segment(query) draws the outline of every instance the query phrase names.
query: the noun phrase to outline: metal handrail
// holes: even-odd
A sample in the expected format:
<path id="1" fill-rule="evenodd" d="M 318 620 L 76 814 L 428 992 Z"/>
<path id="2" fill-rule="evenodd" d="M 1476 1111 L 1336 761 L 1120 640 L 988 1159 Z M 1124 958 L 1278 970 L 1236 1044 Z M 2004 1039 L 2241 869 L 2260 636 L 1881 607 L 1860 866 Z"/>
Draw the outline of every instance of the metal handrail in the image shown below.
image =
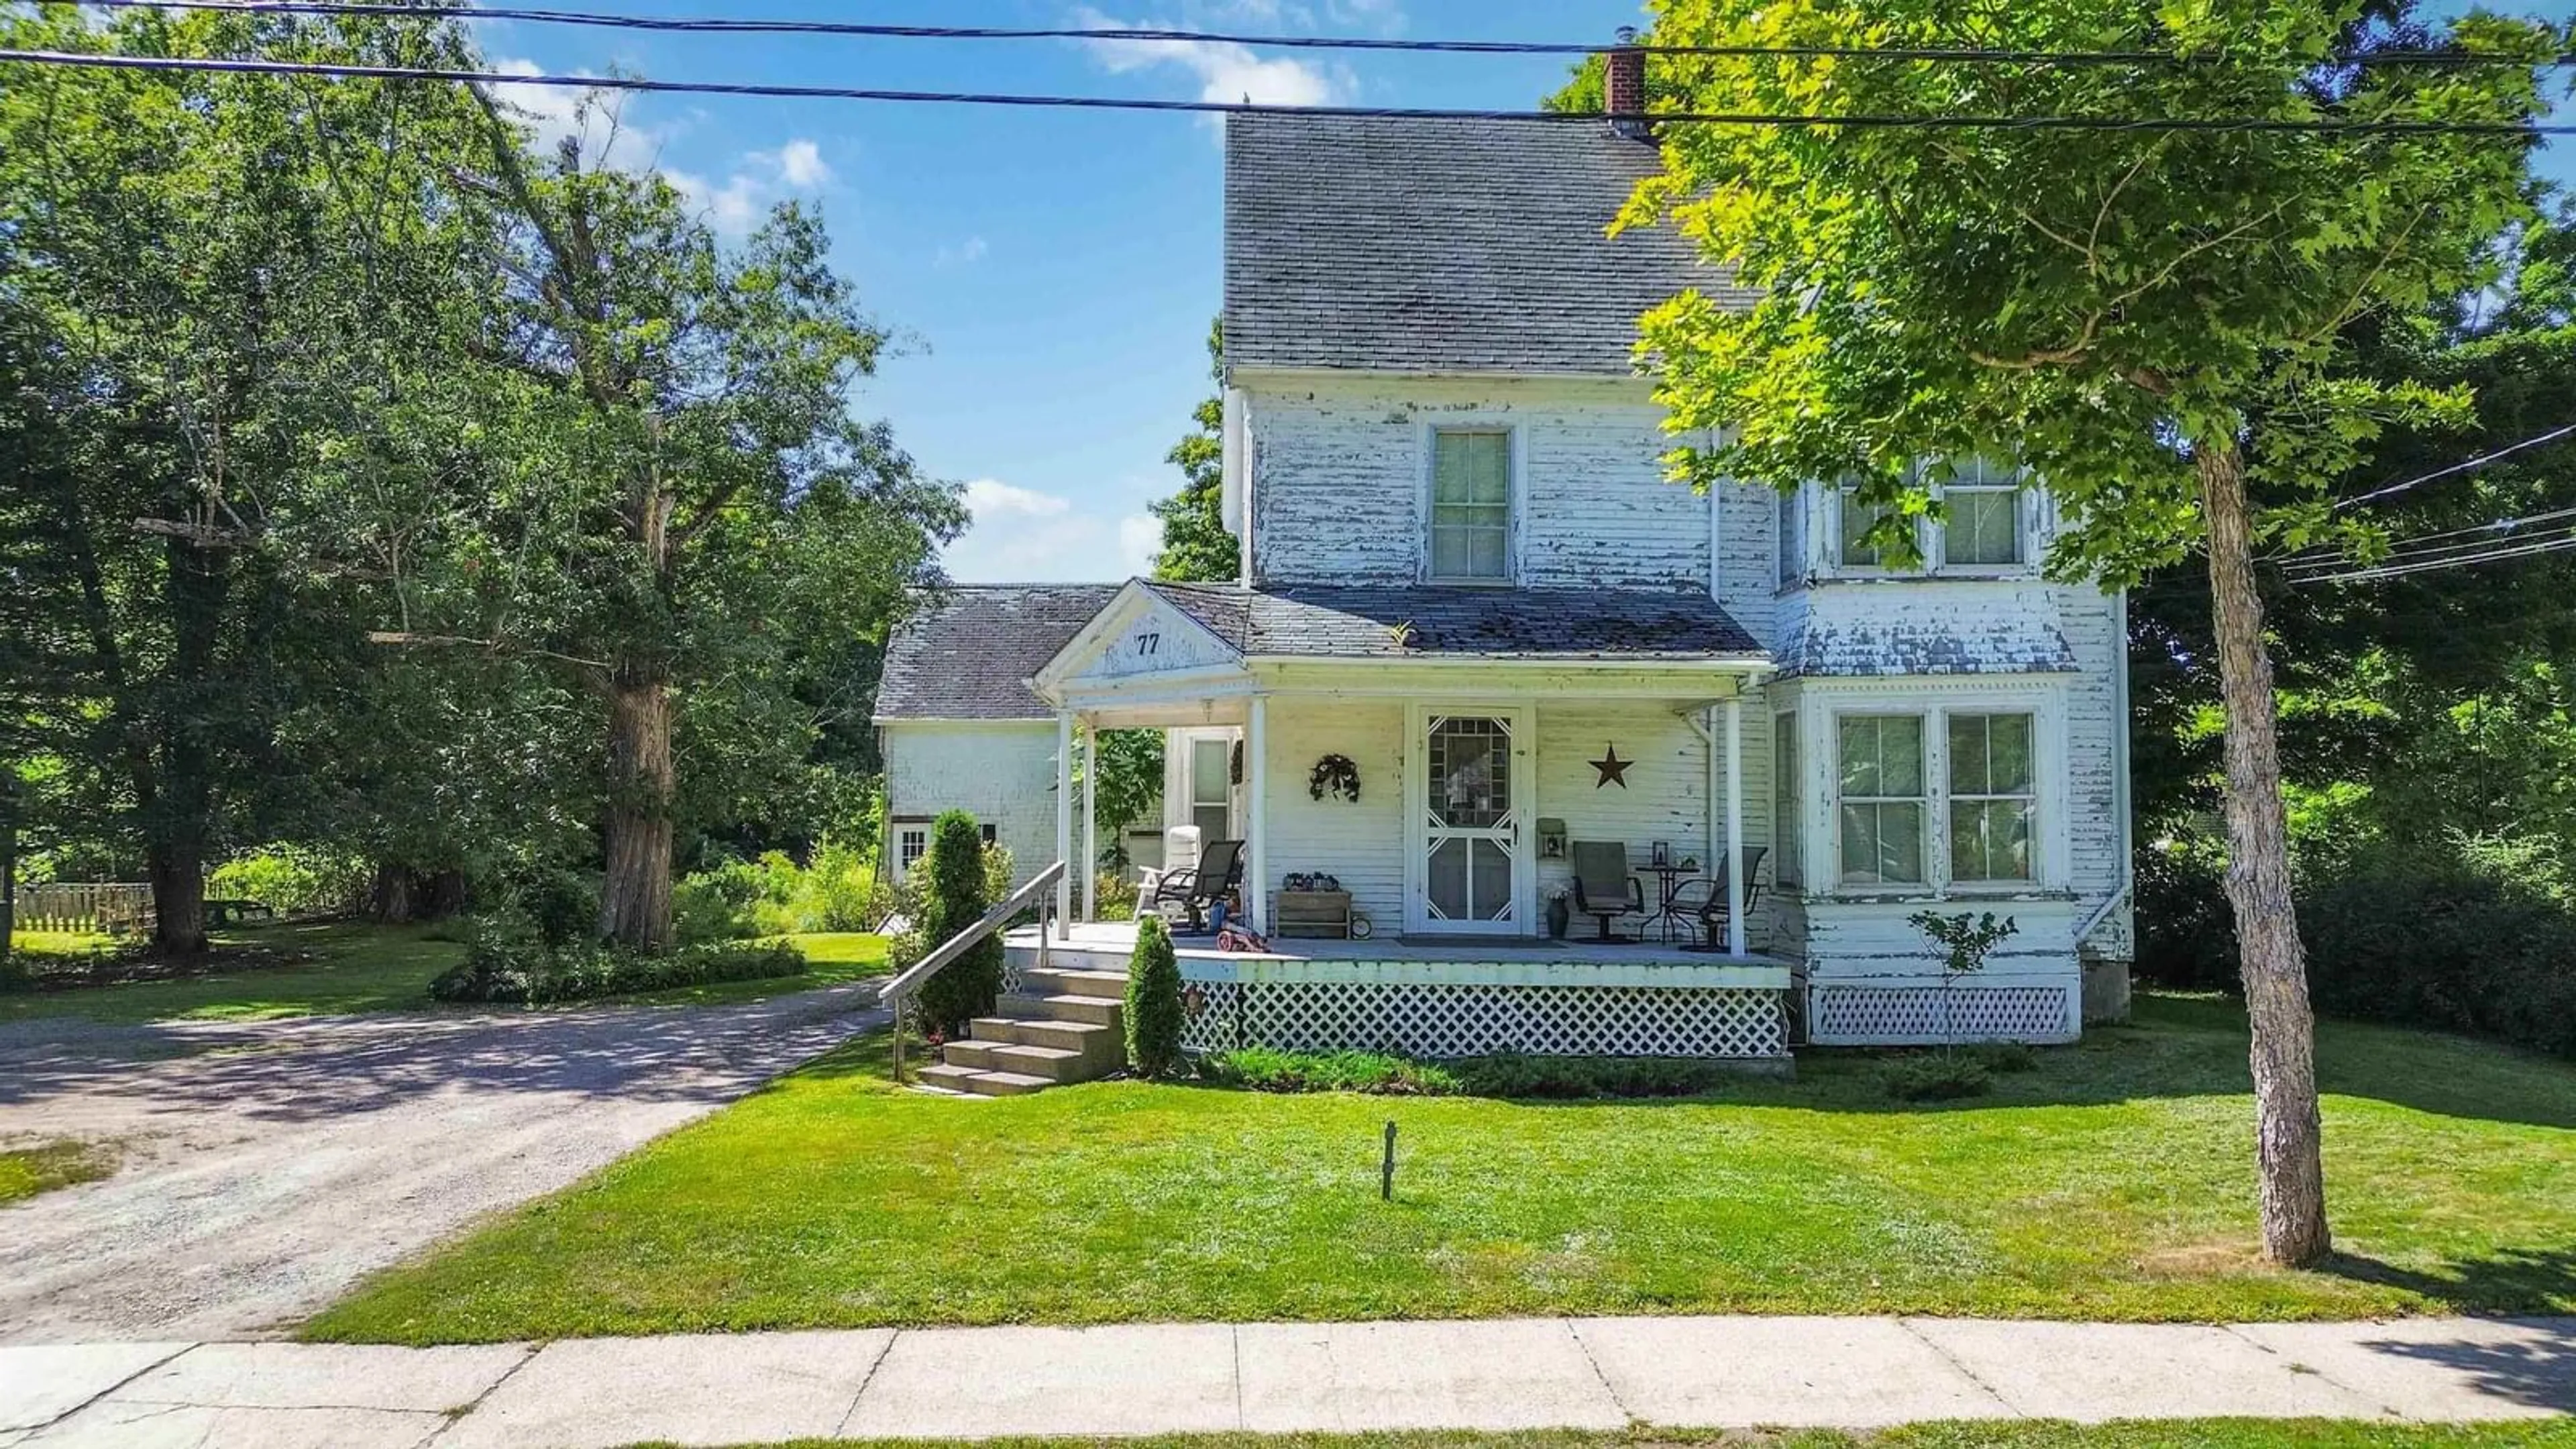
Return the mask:
<path id="1" fill-rule="evenodd" d="M 892 1058 L 893 1077 L 898 1086 L 905 1082 L 903 1046 L 904 1035 L 903 1006 L 929 979 L 1032 905 L 1039 911 L 1038 969 L 1045 970 L 1048 962 L 1048 942 L 1055 901 L 1055 886 L 1065 877 L 1067 866 L 1058 860 L 992 908 L 978 922 L 949 939 L 877 990 L 878 1003 L 894 1007 Z"/>

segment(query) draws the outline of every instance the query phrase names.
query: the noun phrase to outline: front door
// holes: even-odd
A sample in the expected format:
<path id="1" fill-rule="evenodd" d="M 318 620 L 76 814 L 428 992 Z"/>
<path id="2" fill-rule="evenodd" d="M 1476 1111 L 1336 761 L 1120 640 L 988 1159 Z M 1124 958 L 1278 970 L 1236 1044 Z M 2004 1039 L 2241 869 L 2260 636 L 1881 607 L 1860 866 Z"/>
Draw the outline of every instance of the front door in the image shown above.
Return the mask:
<path id="1" fill-rule="evenodd" d="M 1509 711 L 1433 712 L 1425 714 L 1416 741 L 1422 768 L 1415 772 L 1420 828 L 1409 929 L 1432 933 L 1510 935 L 1527 933 L 1519 910 L 1523 824 L 1519 802 L 1523 798 L 1522 759 L 1515 756 L 1522 722 Z"/>

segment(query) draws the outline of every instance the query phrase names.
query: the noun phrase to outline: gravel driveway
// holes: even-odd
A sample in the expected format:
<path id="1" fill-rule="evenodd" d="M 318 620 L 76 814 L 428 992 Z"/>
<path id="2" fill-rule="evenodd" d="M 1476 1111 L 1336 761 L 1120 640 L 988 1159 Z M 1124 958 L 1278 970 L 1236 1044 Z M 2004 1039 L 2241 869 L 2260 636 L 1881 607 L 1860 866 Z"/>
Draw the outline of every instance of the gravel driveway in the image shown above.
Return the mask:
<path id="1" fill-rule="evenodd" d="M 329 1303 L 360 1278 L 495 1212 L 560 1187 L 882 1020 L 865 985 L 732 1006 L 611 1008 L 490 1015 L 325 1018 L 273 1023 L 168 1023 L 134 1026 L 48 1020 L 0 1025 L 0 1146 L 50 1138 L 114 1139 L 123 1163 L 111 1177 L 0 1210 L 0 1343 L 227 1338 L 275 1334 Z"/>

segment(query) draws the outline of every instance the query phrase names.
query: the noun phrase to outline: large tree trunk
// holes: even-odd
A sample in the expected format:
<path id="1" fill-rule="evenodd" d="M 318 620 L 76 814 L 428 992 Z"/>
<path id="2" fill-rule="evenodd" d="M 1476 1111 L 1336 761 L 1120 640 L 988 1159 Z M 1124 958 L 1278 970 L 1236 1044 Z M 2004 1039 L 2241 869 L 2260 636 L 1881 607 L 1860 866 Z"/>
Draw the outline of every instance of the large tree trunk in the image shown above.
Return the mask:
<path id="1" fill-rule="evenodd" d="M 406 866 L 390 859 L 380 859 L 375 867 L 371 907 L 373 919 L 380 924 L 402 924 L 414 920 L 416 915 L 412 871 Z"/>
<path id="2" fill-rule="evenodd" d="M 672 808 L 675 780 L 672 752 L 672 694 L 660 670 L 630 667 L 617 670 L 610 684 L 609 793 L 604 835 L 606 869 L 601 901 L 599 933 L 607 939 L 637 948 L 658 949 L 670 940 L 674 832 Z"/>
<path id="3" fill-rule="evenodd" d="M 2231 852 L 2226 885 L 2238 928 L 2242 974 L 2251 1025 L 2251 1066 L 2257 1113 L 2260 1216 L 2266 1254 L 2277 1263 L 2313 1264 L 2330 1251 L 2321 1160 L 2321 1126 L 2313 1053 L 2313 1023 L 2292 894 L 2271 666 L 2263 636 L 2263 611 L 2255 580 L 2242 456 L 2233 444 L 2201 451 L 2196 465 L 2207 524 L 2213 618 L 2225 714 L 2226 814 Z"/>
<path id="4" fill-rule="evenodd" d="M 206 867 L 213 836 L 215 752 L 210 735 L 219 727 L 212 716 L 234 705 L 218 677 L 220 632 L 230 584 L 230 559 L 219 550 L 172 538 L 167 547 L 165 593 L 171 617 L 173 649 L 169 668 L 170 694 L 156 714 L 160 790 L 146 808 L 147 866 L 156 911 L 155 944 L 164 953 L 197 954 L 208 949 L 204 904 Z"/>

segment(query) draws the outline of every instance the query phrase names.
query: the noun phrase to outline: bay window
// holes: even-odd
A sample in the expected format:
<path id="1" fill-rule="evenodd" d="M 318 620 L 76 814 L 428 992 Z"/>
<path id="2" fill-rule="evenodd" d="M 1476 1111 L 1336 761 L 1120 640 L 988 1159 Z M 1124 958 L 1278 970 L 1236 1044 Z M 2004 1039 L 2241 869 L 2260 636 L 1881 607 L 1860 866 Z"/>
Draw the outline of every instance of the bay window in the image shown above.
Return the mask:
<path id="1" fill-rule="evenodd" d="M 1942 564 L 1947 567 L 2010 568 L 2025 563 L 2018 471 L 1977 457 L 1958 464 L 1953 476 L 1938 489 L 1947 514 L 1942 529 Z"/>
<path id="2" fill-rule="evenodd" d="M 1844 713 L 1834 717 L 1835 882 L 1843 887 L 1944 889 L 2039 885 L 2042 808 L 2037 755 L 2037 716 L 2033 711 L 1959 708 L 1900 713 Z"/>

